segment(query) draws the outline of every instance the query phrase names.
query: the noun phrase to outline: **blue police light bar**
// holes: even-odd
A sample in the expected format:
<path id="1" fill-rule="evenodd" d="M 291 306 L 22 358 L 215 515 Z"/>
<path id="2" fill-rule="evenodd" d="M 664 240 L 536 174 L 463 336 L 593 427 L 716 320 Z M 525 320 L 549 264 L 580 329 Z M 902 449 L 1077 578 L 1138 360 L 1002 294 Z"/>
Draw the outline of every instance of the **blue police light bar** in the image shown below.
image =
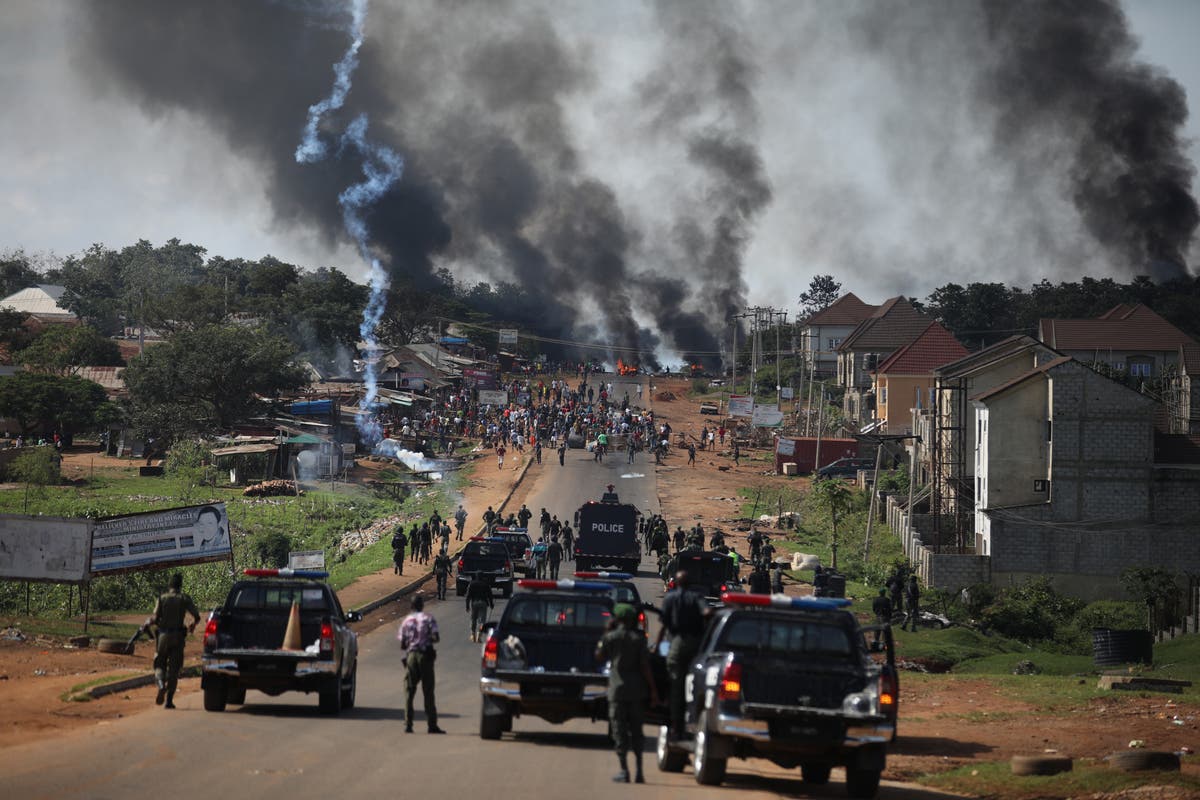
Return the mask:
<path id="1" fill-rule="evenodd" d="M 810 596 L 792 597 L 782 594 L 775 594 L 725 593 L 721 595 L 721 601 L 727 604 L 763 607 L 823 610 L 841 609 L 850 606 L 852 601 L 846 598 L 818 598 Z"/>
<path id="2" fill-rule="evenodd" d="M 286 568 L 271 569 L 261 568 L 249 568 L 244 570 L 244 575 L 252 577 L 288 577 L 321 579 L 329 577 L 329 573 L 325 571 L 292 569 Z"/>
<path id="3" fill-rule="evenodd" d="M 596 571 L 578 571 L 573 574 L 577 578 L 598 578 L 618 580 L 629 580 L 633 578 L 633 574 L 622 572 Z"/>

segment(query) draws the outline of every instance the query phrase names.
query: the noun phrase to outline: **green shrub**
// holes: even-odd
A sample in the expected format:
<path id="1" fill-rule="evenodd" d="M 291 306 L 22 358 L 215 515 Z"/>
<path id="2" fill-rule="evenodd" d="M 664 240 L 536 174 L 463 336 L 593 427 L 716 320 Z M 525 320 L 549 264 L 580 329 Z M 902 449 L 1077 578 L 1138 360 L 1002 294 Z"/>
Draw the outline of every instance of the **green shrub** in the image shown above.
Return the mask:
<path id="1" fill-rule="evenodd" d="M 1061 626 L 1071 621 L 1083 605 L 1079 600 L 1059 593 L 1047 578 L 1040 577 L 1030 579 L 1019 585 L 1003 590 L 992 604 L 983 610 L 981 617 L 984 626 L 1005 636 L 1025 642 L 1053 642 Z"/>
<path id="2" fill-rule="evenodd" d="M 252 557 L 259 563 L 266 567 L 282 568 L 287 566 L 289 554 L 293 548 L 292 538 L 282 531 L 274 530 L 263 534 L 255 538 L 251 544 Z"/>

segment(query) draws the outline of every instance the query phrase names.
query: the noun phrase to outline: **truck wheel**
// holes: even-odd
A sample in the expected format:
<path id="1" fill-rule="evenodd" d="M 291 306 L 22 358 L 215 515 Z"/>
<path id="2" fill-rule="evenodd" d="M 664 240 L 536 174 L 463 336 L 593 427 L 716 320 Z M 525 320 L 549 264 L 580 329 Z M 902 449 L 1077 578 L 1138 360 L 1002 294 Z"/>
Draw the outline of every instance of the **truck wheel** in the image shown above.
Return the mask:
<path id="1" fill-rule="evenodd" d="M 231 705 L 243 705 L 245 702 L 246 692 L 247 690 L 243 687 L 230 687 L 227 692 L 226 697 L 227 703 Z"/>
<path id="2" fill-rule="evenodd" d="M 877 794 L 881 776 L 881 770 L 861 769 L 848 768 L 846 772 L 846 786 L 848 795 L 853 798 L 873 798 Z"/>
<path id="3" fill-rule="evenodd" d="M 508 583 L 502 590 L 502 597 L 507 599 L 512 597 L 513 592 L 513 587 L 511 583 Z"/>
<path id="4" fill-rule="evenodd" d="M 503 714 L 487 715 L 481 707 L 480 724 L 480 738 L 484 740 L 495 740 L 500 739 L 503 732 L 505 722 Z"/>
<path id="5" fill-rule="evenodd" d="M 340 713 L 342 706 L 342 694 L 339 677 L 335 676 L 328 680 L 326 684 L 319 692 L 319 712 L 326 715 L 336 715 Z"/>
<path id="6" fill-rule="evenodd" d="M 460 597 L 464 596 L 466 592 L 466 588 L 460 583 L 456 582 L 456 596 Z"/>
<path id="7" fill-rule="evenodd" d="M 354 707 L 356 698 L 357 672 L 357 664 L 355 664 L 351 671 L 347 684 L 341 691 L 341 704 L 344 709 L 350 709 Z"/>
<path id="8" fill-rule="evenodd" d="M 221 712 L 225 710 L 228 690 L 224 682 L 219 680 L 212 680 L 204 685 L 203 692 L 203 706 L 206 711 L 215 712 Z"/>
<path id="9" fill-rule="evenodd" d="M 668 726 L 660 726 L 656 747 L 656 762 L 661 772 L 677 773 L 682 771 L 687 764 L 687 755 L 685 751 L 670 746 L 668 742 Z"/>
<path id="10" fill-rule="evenodd" d="M 806 783 L 814 785 L 823 785 L 828 783 L 831 771 L 831 765 L 827 764 L 809 763 L 805 763 L 801 765 L 802 780 Z"/>
<path id="11" fill-rule="evenodd" d="M 715 736 L 705 728 L 701 728 L 696 734 L 693 761 L 694 775 L 697 782 L 703 785 L 719 785 L 723 780 L 726 774 L 727 758 L 718 758 L 710 754 Z"/>

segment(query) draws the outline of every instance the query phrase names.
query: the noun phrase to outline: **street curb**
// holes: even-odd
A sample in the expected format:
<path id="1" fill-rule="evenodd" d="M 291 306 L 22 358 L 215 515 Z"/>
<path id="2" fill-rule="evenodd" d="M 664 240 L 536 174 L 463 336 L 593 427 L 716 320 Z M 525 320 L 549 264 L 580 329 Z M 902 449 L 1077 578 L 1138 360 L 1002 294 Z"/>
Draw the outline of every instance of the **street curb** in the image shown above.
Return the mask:
<path id="1" fill-rule="evenodd" d="M 372 612 L 417 590 L 428 580 L 433 577 L 432 572 L 428 572 L 382 597 L 367 603 L 354 610 L 364 614 Z M 498 514 L 502 513 L 524 479 L 535 459 L 530 456 L 513 485 L 496 510 Z M 457 558 L 465 547 L 466 543 L 452 554 L 452 558 Z M 480 535 L 485 529 L 485 525 L 481 524 L 474 535 Z"/>
<path id="2" fill-rule="evenodd" d="M 115 693 L 150 685 L 155 684 L 155 677 L 152 673 L 140 675 L 110 683 L 94 686 L 82 693 L 96 699 Z M 201 676 L 201 666 L 194 665 L 181 669 L 180 678 L 197 678 Z"/>

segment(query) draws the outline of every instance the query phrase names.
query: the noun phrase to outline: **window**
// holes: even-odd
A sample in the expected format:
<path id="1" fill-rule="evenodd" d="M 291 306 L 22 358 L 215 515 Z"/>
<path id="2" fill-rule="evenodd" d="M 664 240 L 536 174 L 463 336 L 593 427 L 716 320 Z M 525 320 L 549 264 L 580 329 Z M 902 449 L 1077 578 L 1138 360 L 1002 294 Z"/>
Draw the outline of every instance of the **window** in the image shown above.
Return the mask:
<path id="1" fill-rule="evenodd" d="M 880 404 L 887 404 L 887 386 L 880 387 Z"/>
<path id="2" fill-rule="evenodd" d="M 930 387 L 928 391 L 929 403 L 929 408 L 936 409 L 937 395 L 937 391 L 935 387 Z"/>
<path id="3" fill-rule="evenodd" d="M 1131 361 L 1129 364 L 1129 376 L 1134 377 L 1150 378 L 1151 373 L 1151 364 L 1148 362 L 1135 362 Z"/>
<path id="4" fill-rule="evenodd" d="M 828 338 L 828 351 L 835 351 L 841 343 L 841 338 Z"/>

